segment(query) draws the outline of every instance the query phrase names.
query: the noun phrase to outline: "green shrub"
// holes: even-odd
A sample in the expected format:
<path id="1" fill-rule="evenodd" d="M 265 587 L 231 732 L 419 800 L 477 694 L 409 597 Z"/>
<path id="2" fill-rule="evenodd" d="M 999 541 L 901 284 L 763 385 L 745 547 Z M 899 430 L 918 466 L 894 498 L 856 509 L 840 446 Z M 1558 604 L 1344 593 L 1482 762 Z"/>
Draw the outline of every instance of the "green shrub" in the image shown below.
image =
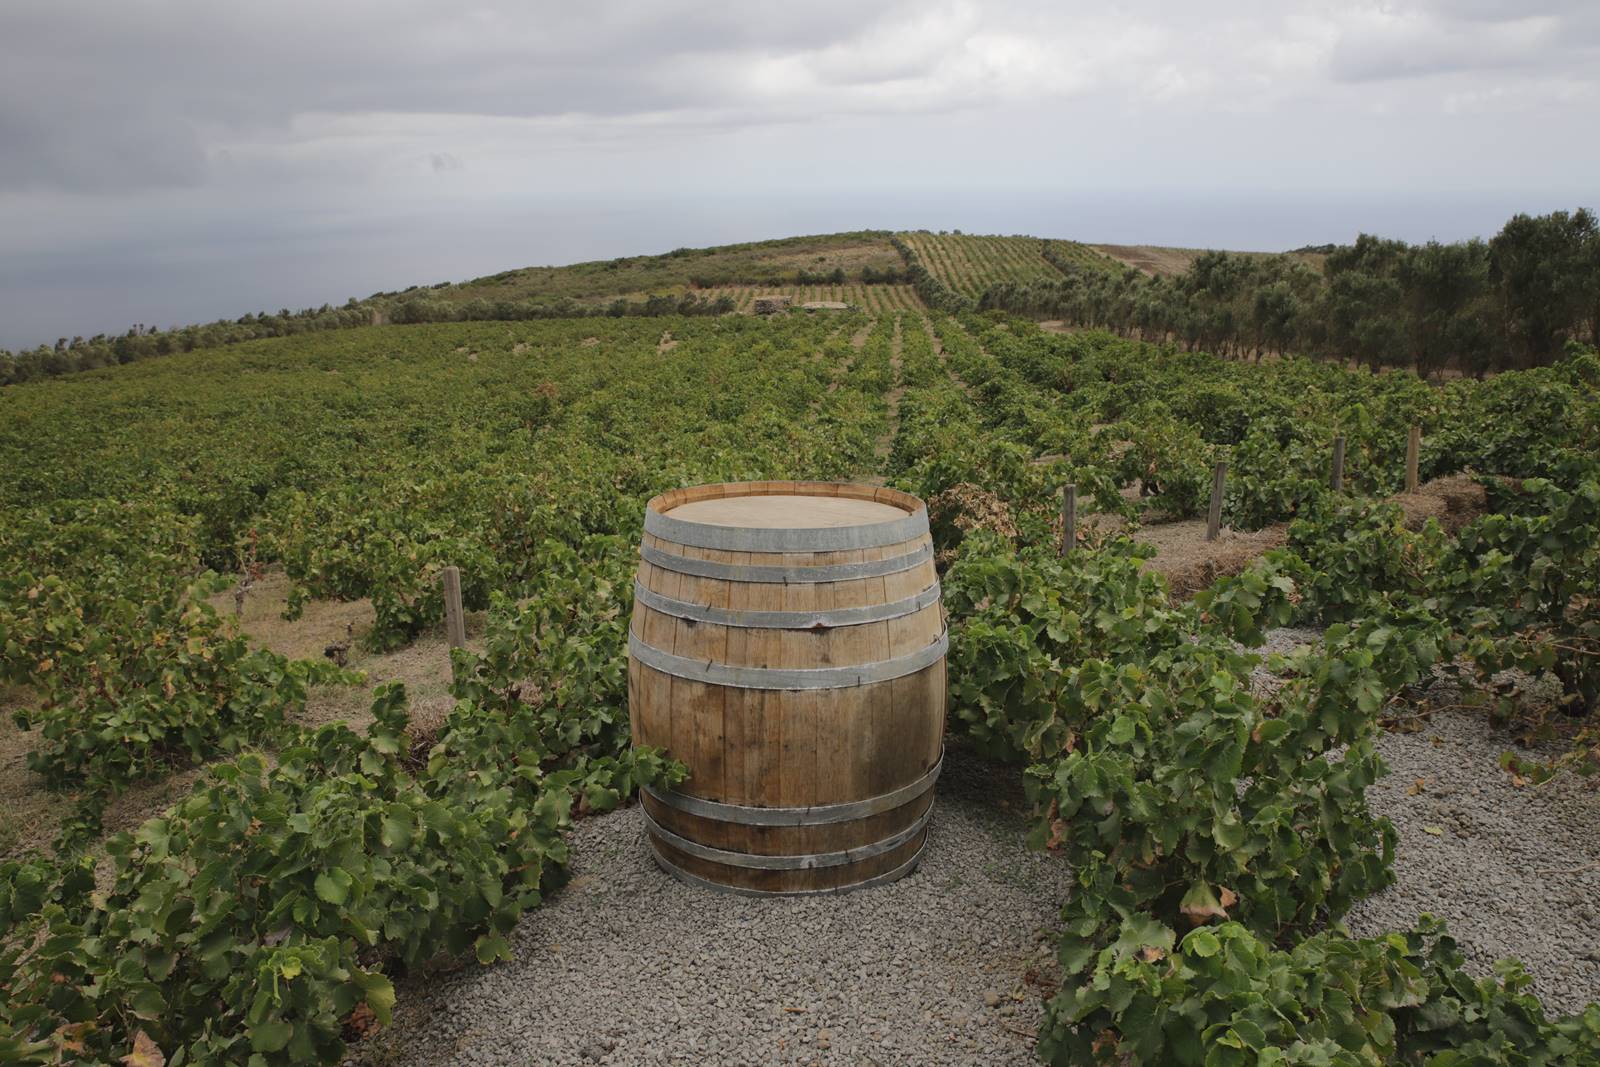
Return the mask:
<path id="1" fill-rule="evenodd" d="M 1528 989 L 1531 979 L 1515 961 L 1502 962 L 1493 978 L 1474 979 L 1463 971 L 1463 958 L 1441 923 L 1425 915 L 1414 930 L 1357 940 L 1338 930 L 1319 933 L 1282 950 L 1236 921 L 1198 927 L 1183 934 L 1139 914 L 1122 921 L 1116 940 L 1097 956 L 1090 979 L 1065 990 L 1052 1001 L 1039 1044 L 1041 1058 L 1058 1067 L 1365 1067 L 1377 1063 L 1422 1067 L 1585 1067 L 1600 1062 L 1600 1006 L 1592 1006 L 1580 1016 L 1550 1021 Z"/>

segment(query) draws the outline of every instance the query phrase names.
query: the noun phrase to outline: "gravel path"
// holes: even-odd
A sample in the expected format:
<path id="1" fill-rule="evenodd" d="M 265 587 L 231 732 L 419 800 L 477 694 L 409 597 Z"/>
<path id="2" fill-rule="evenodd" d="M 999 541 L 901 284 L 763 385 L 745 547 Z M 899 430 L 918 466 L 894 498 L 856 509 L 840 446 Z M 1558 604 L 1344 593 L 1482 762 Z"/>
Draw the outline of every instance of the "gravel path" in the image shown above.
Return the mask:
<path id="1" fill-rule="evenodd" d="M 1440 711 L 1419 732 L 1382 734 L 1377 746 L 1392 771 L 1368 792 L 1374 809 L 1392 820 L 1400 835 L 1395 887 L 1359 903 L 1346 920 L 1353 933 L 1368 935 L 1413 924 L 1418 913 L 1430 912 L 1446 920 L 1475 973 L 1488 975 L 1495 960 L 1508 956 L 1519 958 L 1534 977 L 1533 989 L 1551 1014 L 1575 1013 L 1600 996 L 1600 782 L 1563 776 L 1542 787 L 1517 787 L 1497 763 L 1502 752 L 1516 747 L 1509 737 L 1493 730 L 1485 716 L 1466 711 Z"/>
<path id="2" fill-rule="evenodd" d="M 1499 765 L 1500 754 L 1511 749 L 1530 759 L 1555 754 L 1520 748 L 1507 733 L 1494 729 L 1486 715 L 1467 710 L 1436 711 L 1416 733 L 1381 732 L 1376 746 L 1391 770 L 1368 792 L 1372 809 L 1392 820 L 1400 836 L 1396 865 L 1397 883 L 1387 891 L 1358 903 L 1345 920 L 1353 934 L 1368 936 L 1412 926 L 1425 911 L 1445 919 L 1474 973 L 1488 976 L 1495 961 L 1513 955 L 1534 977 L 1533 989 L 1551 1014 L 1575 1013 L 1600 998 L 1600 780 L 1563 776 L 1542 787 L 1517 787 Z M 1283 652 L 1322 640 L 1318 629 L 1285 629 L 1269 631 L 1263 652 Z M 1251 679 L 1257 694 L 1267 695 L 1282 683 L 1262 666 Z M 1452 686 L 1442 679 L 1429 694 L 1441 702 L 1451 700 Z"/>
<path id="3" fill-rule="evenodd" d="M 363 1064 L 907 1064 L 1031 1064 L 1044 984 L 1054 984 L 1053 949 L 1039 934 L 1054 922 L 1070 879 L 1064 863 L 1027 850 L 1015 773 L 976 762 L 951 749 L 941 781 L 931 837 L 919 871 L 891 885 L 827 899 L 748 899 L 693 889 L 662 874 L 649 857 L 636 807 L 580 823 L 572 836 L 574 881 L 522 922 L 513 936 L 514 961 L 489 968 L 471 967 L 401 986 L 395 1023 L 358 1048 L 353 1062 Z"/>
<path id="4" fill-rule="evenodd" d="M 892 885 L 833 898 L 752 900 L 689 888 L 660 873 L 649 857 L 636 808 L 582 821 L 572 836 L 574 880 L 513 933 L 514 961 L 413 979 L 402 986 L 394 1024 L 358 1048 L 351 1063 L 365 1066 L 438 1064 L 880 1064 L 1032 1065 L 1032 1039 L 1055 974 L 1051 946 L 1043 940 L 1071 883 L 1064 863 L 1027 850 L 1016 772 L 990 766 L 950 750 L 928 848 L 919 871 Z M 1416 733 L 1382 733 L 1377 744 L 1392 771 L 1370 791 L 1373 808 L 1393 821 L 1401 835 L 1395 887 L 1356 906 L 1346 922 L 1358 936 L 1407 927 L 1424 911 L 1445 918 L 1477 974 L 1489 974 L 1495 959 L 1516 955 L 1534 975 L 1534 988 L 1552 1014 L 1575 1012 L 1600 997 L 1600 783 L 1565 777 L 1542 788 L 1518 787 L 1498 767 L 1499 754 L 1514 745 L 1477 713 L 1439 711 Z M 1321 639 L 1315 630 L 1278 630 L 1268 635 L 1267 651 L 1282 651 Z M 1278 681 L 1263 669 L 1255 679 L 1258 692 L 1269 693 Z"/>

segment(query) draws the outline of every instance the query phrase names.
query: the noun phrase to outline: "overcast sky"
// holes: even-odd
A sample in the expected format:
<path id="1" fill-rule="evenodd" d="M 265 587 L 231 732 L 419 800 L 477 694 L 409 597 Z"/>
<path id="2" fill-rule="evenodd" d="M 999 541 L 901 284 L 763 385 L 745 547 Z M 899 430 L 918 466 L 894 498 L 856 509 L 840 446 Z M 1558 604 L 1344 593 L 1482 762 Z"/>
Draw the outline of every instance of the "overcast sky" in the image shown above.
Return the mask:
<path id="1" fill-rule="evenodd" d="M 1600 2 L 1590 0 L 1138 0 L 882 3 L 854 0 L 713 5 L 665 2 L 475 3 L 470 0 L 285 0 L 254 4 L 196 0 L 0 0 L 0 344 L 15 347 L 142 322 L 162 325 L 309 304 L 505 269 L 747 239 L 859 228 L 952 228 L 1118 242 L 1270 249 L 1350 239 L 1363 230 L 1417 240 L 1491 234 L 1512 213 L 1600 203 Z"/>

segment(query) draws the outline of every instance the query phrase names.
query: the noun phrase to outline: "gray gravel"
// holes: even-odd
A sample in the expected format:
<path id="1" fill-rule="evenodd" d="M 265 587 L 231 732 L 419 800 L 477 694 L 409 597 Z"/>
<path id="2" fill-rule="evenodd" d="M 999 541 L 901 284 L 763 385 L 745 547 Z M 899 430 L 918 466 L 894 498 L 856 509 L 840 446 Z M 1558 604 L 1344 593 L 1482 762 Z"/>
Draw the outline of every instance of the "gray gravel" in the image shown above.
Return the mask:
<path id="1" fill-rule="evenodd" d="M 1477 711 L 1440 710 L 1421 720 L 1419 732 L 1381 732 L 1376 745 L 1391 771 L 1368 792 L 1373 809 L 1392 820 L 1400 836 L 1395 887 L 1357 904 L 1345 920 L 1352 932 L 1363 937 L 1413 926 L 1422 912 L 1444 918 L 1474 973 L 1486 977 L 1497 960 L 1514 955 L 1534 977 L 1533 989 L 1551 1014 L 1573 1013 L 1600 999 L 1600 780 L 1564 776 L 1541 787 L 1519 786 L 1498 766 L 1502 752 L 1515 751 L 1527 758 L 1549 757 L 1560 749 L 1526 750 Z M 1262 652 L 1285 652 L 1322 640 L 1318 629 L 1270 630 Z M 1442 671 L 1424 695 L 1438 706 L 1455 702 L 1460 695 Z M 1258 696 L 1273 693 L 1282 682 L 1262 665 L 1251 677 Z M 1549 687 L 1523 679 L 1520 700 L 1550 701 Z"/>
<path id="2" fill-rule="evenodd" d="M 1368 792 L 1374 809 L 1392 820 L 1400 835 L 1395 887 L 1357 904 L 1346 921 L 1353 933 L 1368 935 L 1413 924 L 1418 913 L 1430 912 L 1446 920 L 1475 973 L 1486 976 L 1497 959 L 1515 955 L 1534 976 L 1533 989 L 1551 1014 L 1573 1013 L 1600 998 L 1600 781 L 1564 776 L 1541 787 L 1517 787 L 1497 763 L 1501 752 L 1518 749 L 1510 737 L 1493 729 L 1485 716 L 1468 711 L 1439 711 L 1416 733 L 1385 733 L 1377 746 L 1392 771 Z"/>
<path id="3" fill-rule="evenodd" d="M 649 857 L 636 808 L 582 821 L 572 835 L 574 881 L 521 923 L 513 936 L 514 961 L 403 983 L 394 1024 L 358 1048 L 354 1062 L 364 1064 L 1030 1064 L 1045 991 L 1055 980 L 1053 948 L 1042 932 L 1053 925 L 1070 880 L 1064 863 L 1027 849 L 1015 772 L 991 769 L 952 750 L 940 783 L 931 839 L 918 872 L 890 885 L 831 898 L 747 899 L 690 888 L 662 874 Z"/>
<path id="4" fill-rule="evenodd" d="M 1320 645 L 1323 635 L 1319 629 L 1285 627 L 1266 631 L 1262 645 L 1249 651 L 1265 659 L 1270 654 L 1288 654 L 1298 647 L 1304 645 Z M 1252 693 L 1259 699 L 1264 700 L 1273 696 L 1283 686 L 1284 678 L 1272 672 L 1264 661 L 1253 670 L 1251 677 Z"/>
<path id="5" fill-rule="evenodd" d="M 929 845 L 919 871 L 891 885 L 834 898 L 750 900 L 686 887 L 660 872 L 649 858 L 636 808 L 582 821 L 572 836 L 574 881 L 521 923 L 513 937 L 514 961 L 490 968 L 469 967 L 404 982 L 394 1024 L 357 1048 L 353 1064 L 841 1064 L 1029 1064 L 1043 1002 L 1056 978 L 1047 934 L 1071 883 L 1063 862 L 1027 850 L 1016 774 L 950 751 Z M 1489 974 L 1495 960 L 1514 954 L 1533 972 L 1535 990 L 1552 1013 L 1576 1012 L 1600 996 L 1600 783 L 1565 777 L 1543 787 L 1516 787 L 1497 761 L 1514 742 L 1472 711 L 1440 711 L 1414 733 L 1382 733 L 1377 744 L 1392 771 L 1370 793 L 1374 808 L 1394 821 L 1400 836 L 1396 886 L 1356 906 L 1346 922 L 1358 936 L 1411 926 L 1422 911 L 1445 918 L 1477 974 Z M 1266 652 L 1321 640 L 1315 629 L 1270 632 Z M 1263 666 L 1252 681 L 1263 696 L 1279 684 Z"/>

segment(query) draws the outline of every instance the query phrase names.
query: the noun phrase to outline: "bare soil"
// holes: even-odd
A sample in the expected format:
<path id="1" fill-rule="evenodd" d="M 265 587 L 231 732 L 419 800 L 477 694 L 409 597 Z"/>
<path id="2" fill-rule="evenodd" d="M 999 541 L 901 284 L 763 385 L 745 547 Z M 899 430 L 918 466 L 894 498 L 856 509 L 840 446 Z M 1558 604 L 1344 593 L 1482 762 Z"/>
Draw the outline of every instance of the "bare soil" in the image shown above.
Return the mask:
<path id="1" fill-rule="evenodd" d="M 371 722 L 371 689 L 386 681 L 403 681 L 408 691 L 413 737 L 432 737 L 453 707 L 448 643 L 441 634 L 425 634 L 401 650 L 376 655 L 360 649 L 360 638 L 374 621 L 370 602 L 310 601 L 298 621 L 283 620 L 290 582 L 284 574 L 270 572 L 249 590 L 239 622 L 252 643 L 294 659 L 320 659 L 332 645 L 347 646 L 347 666 L 367 674 L 364 686 L 312 686 L 304 711 L 293 720 L 310 728 L 341 720 L 360 732 Z M 34 732 L 20 729 L 14 721 L 15 712 L 33 705 L 38 696 L 25 688 L 0 689 L 0 859 L 47 849 L 74 808 L 73 795 L 49 789 L 42 778 L 27 769 L 26 758 L 39 740 Z M 130 786 L 110 804 L 103 819 L 107 835 L 129 829 L 160 813 L 187 794 L 206 771 L 206 766 L 193 766 Z M 481 647 L 484 613 L 467 613 L 468 647 Z M 231 591 L 213 597 L 212 605 L 220 614 L 231 616 L 235 607 Z"/>
<path id="2" fill-rule="evenodd" d="M 47 791 L 42 780 L 27 769 L 26 756 L 33 746 L 33 733 L 19 728 L 13 719 L 16 713 L 33 705 L 37 698 L 29 691 L 20 687 L 0 688 L 0 858 L 9 858 L 47 846 L 61 822 L 72 810 L 71 798 Z"/>
<path id="3" fill-rule="evenodd" d="M 1093 245 L 1094 249 L 1122 263 L 1152 275 L 1170 276 L 1184 273 L 1199 254 L 1200 250 L 1141 245 Z"/>
<path id="4" fill-rule="evenodd" d="M 1455 474 L 1422 484 L 1415 493 L 1402 493 L 1390 498 L 1404 510 L 1407 528 L 1420 529 L 1430 517 L 1452 535 L 1488 511 L 1487 492 L 1470 474 Z"/>
<path id="5" fill-rule="evenodd" d="M 0 861 L 47 850 L 75 809 L 77 799 L 71 792 L 50 790 L 43 779 L 27 768 L 27 755 L 36 746 L 37 734 L 18 728 L 12 714 L 38 699 L 26 690 L 14 689 L 0 696 L 0 708 L 5 718 L 0 724 Z M 167 808 L 188 793 L 204 769 L 195 767 L 131 785 L 109 805 L 102 818 L 107 835 L 131 829 Z"/>
<path id="6" fill-rule="evenodd" d="M 1216 542 L 1205 541 L 1206 521 L 1201 519 L 1142 524 L 1134 533 L 1135 540 L 1157 547 L 1157 554 L 1145 566 L 1166 576 L 1174 599 L 1186 599 L 1220 577 L 1242 572 L 1255 558 L 1286 542 L 1287 524 L 1275 524 L 1256 531 L 1242 532 L 1223 527 Z M 1418 529 L 1431 517 L 1452 535 L 1487 511 L 1487 493 L 1470 474 L 1455 474 L 1424 483 L 1415 493 L 1402 493 L 1389 498 L 1404 510 L 1408 528 Z"/>
<path id="7" fill-rule="evenodd" d="M 880 270 L 892 268 L 897 269 L 903 265 L 898 252 L 884 239 L 867 239 L 858 244 L 830 247 L 820 253 L 814 249 L 805 249 L 763 257 L 764 261 L 785 274 L 800 270 L 824 273 L 840 267 L 847 276 L 859 276 L 861 269 L 870 266 Z"/>
<path id="8" fill-rule="evenodd" d="M 360 641 L 375 619 L 370 601 L 309 601 L 298 620 L 282 619 L 290 588 L 289 579 L 280 572 L 270 572 L 250 589 L 239 622 L 252 643 L 291 658 L 318 659 L 333 645 L 345 646 L 348 667 L 366 673 L 366 686 L 320 686 L 311 688 L 304 714 L 295 721 L 313 727 L 340 720 L 361 731 L 370 721 L 370 691 L 380 684 L 396 680 L 406 684 L 414 731 L 435 730 L 454 705 L 448 691 L 451 679 L 448 643 L 442 634 L 424 634 L 401 650 L 378 654 L 364 652 Z M 479 647 L 484 625 L 484 613 L 466 613 L 468 647 Z M 211 603 L 221 613 L 233 613 L 232 593 L 221 593 Z"/>
<path id="9" fill-rule="evenodd" d="M 1206 519 L 1195 519 L 1141 526 L 1133 535 L 1135 540 L 1156 547 L 1157 555 L 1145 563 L 1145 568 L 1161 573 L 1167 580 L 1173 600 L 1185 600 L 1221 577 L 1241 573 L 1256 558 L 1286 541 L 1287 525 L 1276 524 L 1257 531 L 1243 532 L 1224 527 L 1215 541 L 1206 541 Z"/>

